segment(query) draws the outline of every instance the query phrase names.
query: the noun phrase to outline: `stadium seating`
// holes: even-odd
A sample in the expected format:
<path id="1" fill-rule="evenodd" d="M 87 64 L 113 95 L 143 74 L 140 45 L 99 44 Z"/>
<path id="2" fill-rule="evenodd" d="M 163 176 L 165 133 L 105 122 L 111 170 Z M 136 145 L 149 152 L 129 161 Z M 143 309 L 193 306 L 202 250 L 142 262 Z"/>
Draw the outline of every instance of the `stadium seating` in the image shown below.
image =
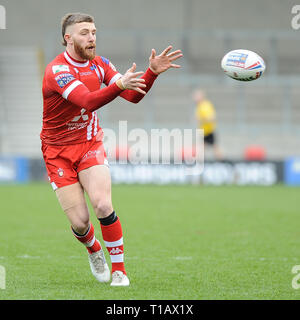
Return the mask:
<path id="1" fill-rule="evenodd" d="M 1 153 L 5 154 L 24 155 L 33 157 L 40 156 L 40 146 L 39 133 L 41 129 L 42 113 L 41 74 L 38 55 L 39 51 L 34 47 L 12 47 L 0 48 L 0 67 L 1 71 L 0 84 L 0 92 L 2 96 L 1 108 L 4 117 L 1 122 Z"/>

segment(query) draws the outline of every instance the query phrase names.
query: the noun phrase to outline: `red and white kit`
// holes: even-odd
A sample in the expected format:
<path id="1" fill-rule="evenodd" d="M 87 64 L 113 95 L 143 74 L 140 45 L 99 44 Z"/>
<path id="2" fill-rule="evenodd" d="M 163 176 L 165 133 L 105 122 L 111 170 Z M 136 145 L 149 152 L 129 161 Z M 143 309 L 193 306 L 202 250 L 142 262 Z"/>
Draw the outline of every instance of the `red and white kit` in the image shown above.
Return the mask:
<path id="1" fill-rule="evenodd" d="M 43 127 L 40 135 L 42 142 L 42 150 L 49 178 L 54 189 L 74 183 L 78 181 L 77 173 L 84 169 L 97 164 L 108 164 L 102 142 L 103 133 L 98 120 L 96 110 L 119 96 L 134 103 L 139 102 L 145 95 L 133 90 L 122 90 L 116 85 L 116 81 L 122 76 L 108 59 L 99 56 L 85 62 L 76 61 L 65 51 L 56 57 L 46 68 L 42 87 L 44 104 L 43 115 Z M 142 77 L 145 81 L 146 86 L 143 90 L 148 92 L 157 76 L 148 68 Z M 103 83 L 107 87 L 100 88 Z"/>

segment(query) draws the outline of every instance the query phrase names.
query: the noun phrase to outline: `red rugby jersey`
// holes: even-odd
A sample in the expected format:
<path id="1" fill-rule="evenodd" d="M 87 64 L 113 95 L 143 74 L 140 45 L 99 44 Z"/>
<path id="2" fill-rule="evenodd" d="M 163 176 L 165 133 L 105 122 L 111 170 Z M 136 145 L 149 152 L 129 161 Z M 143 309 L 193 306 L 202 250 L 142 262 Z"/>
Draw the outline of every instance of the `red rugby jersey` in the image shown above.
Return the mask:
<path id="1" fill-rule="evenodd" d="M 100 56 L 96 56 L 93 60 L 89 60 L 85 62 L 76 61 L 65 51 L 56 57 L 46 68 L 43 83 L 42 94 L 43 92 L 43 126 L 40 136 L 43 143 L 61 145 L 82 143 L 91 140 L 101 130 L 95 109 L 96 110 L 114 99 L 119 95 L 129 101 L 136 103 L 140 101 L 144 95 L 132 90 L 126 90 L 122 91 L 115 83 L 122 75 L 118 72 L 109 60 Z M 151 87 L 157 76 L 148 68 L 143 77 L 147 87 L 143 90 L 147 92 Z M 107 87 L 101 88 L 103 82 Z"/>

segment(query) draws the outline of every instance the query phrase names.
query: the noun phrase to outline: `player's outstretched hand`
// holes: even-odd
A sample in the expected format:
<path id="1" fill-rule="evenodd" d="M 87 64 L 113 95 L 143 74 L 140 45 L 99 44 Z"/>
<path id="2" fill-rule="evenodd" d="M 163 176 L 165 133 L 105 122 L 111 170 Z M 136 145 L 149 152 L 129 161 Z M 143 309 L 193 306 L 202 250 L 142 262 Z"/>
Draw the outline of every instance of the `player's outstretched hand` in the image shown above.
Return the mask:
<path id="1" fill-rule="evenodd" d="M 146 94 L 146 92 L 140 88 L 144 88 L 147 86 L 144 84 L 145 80 L 137 77 L 141 76 L 144 72 L 143 71 L 139 72 L 135 72 L 136 68 L 136 64 L 134 62 L 132 66 L 132 67 L 127 70 L 126 73 L 115 83 L 122 89 L 127 89 L 134 90 L 143 94 Z"/>
<path id="2" fill-rule="evenodd" d="M 175 64 L 172 62 L 182 57 L 183 55 L 180 50 L 178 50 L 171 52 L 170 51 L 173 47 L 170 45 L 159 55 L 157 57 L 155 49 L 153 49 L 149 58 L 149 67 L 154 73 L 159 74 L 166 71 L 170 68 L 179 68 L 182 66 Z"/>

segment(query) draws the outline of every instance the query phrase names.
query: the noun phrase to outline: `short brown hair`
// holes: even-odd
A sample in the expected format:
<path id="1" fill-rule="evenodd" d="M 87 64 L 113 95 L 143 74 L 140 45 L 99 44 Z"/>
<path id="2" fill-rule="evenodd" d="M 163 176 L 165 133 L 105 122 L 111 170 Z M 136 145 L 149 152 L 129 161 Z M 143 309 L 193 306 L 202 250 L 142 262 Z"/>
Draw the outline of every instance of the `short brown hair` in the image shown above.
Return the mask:
<path id="1" fill-rule="evenodd" d="M 62 36 L 63 40 L 62 43 L 65 47 L 67 44 L 67 43 L 65 39 L 64 40 L 65 31 L 67 27 L 67 26 L 72 25 L 78 23 L 85 22 L 89 22 L 94 23 L 94 17 L 90 15 L 78 12 L 79 13 L 69 13 L 64 16 L 61 21 L 62 31 Z"/>

